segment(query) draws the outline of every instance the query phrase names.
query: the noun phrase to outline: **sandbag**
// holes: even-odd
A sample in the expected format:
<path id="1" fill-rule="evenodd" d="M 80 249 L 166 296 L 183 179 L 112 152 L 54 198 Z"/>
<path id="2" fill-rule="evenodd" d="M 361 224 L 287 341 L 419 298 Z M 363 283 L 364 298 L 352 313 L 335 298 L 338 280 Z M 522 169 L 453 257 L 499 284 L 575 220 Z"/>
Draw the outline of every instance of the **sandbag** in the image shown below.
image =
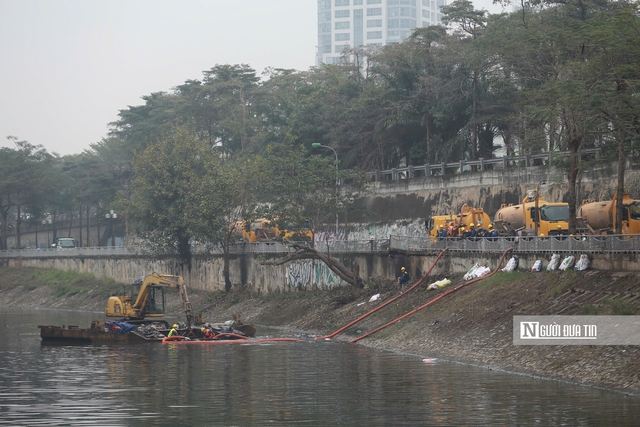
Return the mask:
<path id="1" fill-rule="evenodd" d="M 559 270 L 564 271 L 573 267 L 574 266 L 575 258 L 574 256 L 567 256 L 562 262 L 559 267 Z"/>
<path id="2" fill-rule="evenodd" d="M 557 269 L 560 263 L 560 255 L 556 254 L 553 254 L 549 263 L 547 266 L 547 271 L 553 271 Z"/>
<path id="3" fill-rule="evenodd" d="M 503 268 L 500 270 L 504 272 L 509 272 L 513 271 L 517 269 L 519 262 L 519 258 L 516 256 L 514 256 L 509 259 L 507 265 Z"/>
<path id="4" fill-rule="evenodd" d="M 471 280 L 475 278 L 482 277 L 489 273 L 490 271 L 489 267 L 481 266 L 476 263 L 463 277 L 465 281 Z"/>
<path id="5" fill-rule="evenodd" d="M 586 254 L 582 254 L 579 259 L 576 263 L 574 269 L 580 271 L 586 270 L 588 268 L 590 260 Z"/>
<path id="6" fill-rule="evenodd" d="M 531 269 L 532 272 L 540 272 L 542 267 L 542 260 L 536 260 L 533 265 Z"/>
<path id="7" fill-rule="evenodd" d="M 451 280 L 450 280 L 446 278 L 432 283 L 426 288 L 429 290 L 437 290 L 442 288 L 450 284 L 451 284 Z"/>

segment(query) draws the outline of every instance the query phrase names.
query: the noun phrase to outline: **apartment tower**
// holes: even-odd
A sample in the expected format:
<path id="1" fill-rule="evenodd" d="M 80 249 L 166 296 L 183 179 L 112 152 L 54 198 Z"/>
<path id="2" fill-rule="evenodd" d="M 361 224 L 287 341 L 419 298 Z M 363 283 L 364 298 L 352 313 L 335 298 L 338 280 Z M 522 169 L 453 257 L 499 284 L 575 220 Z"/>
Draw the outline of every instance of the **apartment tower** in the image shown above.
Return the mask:
<path id="1" fill-rule="evenodd" d="M 440 24 L 441 20 L 440 6 L 446 4 L 445 0 L 318 0 L 318 42 L 316 60 L 316 65 L 338 63 L 345 48 L 367 45 L 380 46 L 390 43 L 402 41 L 409 36 L 414 28 Z"/>

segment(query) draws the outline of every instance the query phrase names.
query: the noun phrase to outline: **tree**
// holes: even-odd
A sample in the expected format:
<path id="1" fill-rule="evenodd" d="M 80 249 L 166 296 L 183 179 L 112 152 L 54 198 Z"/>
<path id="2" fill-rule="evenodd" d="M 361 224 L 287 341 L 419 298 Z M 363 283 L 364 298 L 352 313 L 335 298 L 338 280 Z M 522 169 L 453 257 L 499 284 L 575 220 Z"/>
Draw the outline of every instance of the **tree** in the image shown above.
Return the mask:
<path id="1" fill-rule="evenodd" d="M 254 179 L 262 179 L 260 175 L 254 173 L 251 163 L 231 160 L 221 155 L 222 150 L 211 148 L 208 143 L 193 138 L 184 142 L 193 149 L 194 157 L 191 168 L 187 171 L 192 188 L 186 195 L 186 203 L 189 208 L 187 212 L 187 220 L 190 232 L 194 240 L 205 245 L 210 250 L 221 248 L 223 253 L 223 273 L 226 292 L 230 291 L 232 287 L 230 276 L 230 250 L 235 241 L 235 225 L 244 217 L 252 202 L 250 182 Z"/>
<path id="2" fill-rule="evenodd" d="M 590 87 L 594 108 L 599 111 L 606 126 L 604 130 L 612 132 L 612 138 L 603 138 L 617 141 L 618 173 L 616 209 L 617 217 L 615 221 L 617 235 L 622 233 L 623 195 L 625 191 L 624 176 L 626 160 L 640 134 L 640 61 L 640 30 L 639 5 L 635 4 L 611 13 L 599 13 L 587 22 L 585 33 L 593 50 L 589 63 L 588 73 L 591 81 Z"/>
<path id="3" fill-rule="evenodd" d="M 337 188 L 335 162 L 329 157 L 317 155 L 309 156 L 306 149 L 290 141 L 268 146 L 265 154 L 257 159 L 256 168 L 264 174 L 265 179 L 257 183 L 254 193 L 259 204 L 255 212 L 277 223 L 280 229 L 305 228 L 311 219 L 313 224 L 329 223 L 341 208 L 350 209 L 352 201 L 358 191 L 364 193 L 366 189 L 366 182 L 362 174 L 355 170 L 338 172 L 338 180 L 348 177 L 351 183 L 350 190 Z M 341 278 L 354 286 L 360 287 L 363 283 L 358 274 L 345 266 L 329 254 L 305 245 L 294 244 L 295 254 L 270 263 L 280 264 L 297 259 L 320 259 Z"/>
<path id="4" fill-rule="evenodd" d="M 165 134 L 161 139 L 151 144 L 135 159 L 133 169 L 132 189 L 129 197 L 125 202 L 125 214 L 136 236 L 142 240 L 152 253 L 164 253 L 177 255 L 180 260 L 180 265 L 190 270 L 191 266 L 191 242 L 193 237 L 188 219 L 190 207 L 187 203 L 188 196 L 192 189 L 194 175 L 205 173 L 200 164 L 194 162 L 196 154 L 193 150 L 193 139 L 186 128 L 182 127 Z M 192 169 L 200 167 L 196 172 Z"/>
<path id="5" fill-rule="evenodd" d="M 20 235 L 20 226 L 23 216 L 24 208 L 30 205 L 34 207 L 49 192 L 51 182 L 46 179 L 50 169 L 51 162 L 53 158 L 41 145 L 33 145 L 10 135 L 8 139 L 14 143 L 17 148 L 13 149 L 0 147 L 0 218 L 2 225 L 2 249 L 7 250 L 7 241 L 9 215 L 12 209 L 15 209 L 16 217 L 16 247 L 21 248 Z"/>

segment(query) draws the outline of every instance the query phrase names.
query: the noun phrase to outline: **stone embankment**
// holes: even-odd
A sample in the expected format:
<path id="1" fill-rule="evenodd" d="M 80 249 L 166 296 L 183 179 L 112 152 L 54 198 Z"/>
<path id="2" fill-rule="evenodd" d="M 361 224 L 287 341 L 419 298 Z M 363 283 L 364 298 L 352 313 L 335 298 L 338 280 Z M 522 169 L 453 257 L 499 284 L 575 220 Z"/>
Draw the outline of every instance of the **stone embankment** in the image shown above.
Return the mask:
<path id="1" fill-rule="evenodd" d="M 557 272 L 527 272 L 498 273 L 492 277 L 461 289 L 426 309 L 355 344 L 411 354 L 426 358 L 438 358 L 475 365 L 483 368 L 517 373 L 576 383 L 640 395 L 640 348 L 635 346 L 516 346 L 512 344 L 512 324 L 514 315 L 596 315 L 637 315 L 640 311 L 640 289 L 637 284 L 640 274 L 633 272 L 573 271 Z M 334 331 L 399 293 L 394 284 L 371 281 L 363 290 L 337 289 L 324 291 L 280 293 L 261 296 L 244 289 L 225 293 L 190 292 L 195 313 L 202 312 L 207 320 L 222 321 L 239 314 L 245 322 L 260 325 L 281 327 L 314 335 L 324 335 Z M 17 306 L 73 308 L 102 311 L 106 302 L 107 287 L 119 287 L 89 280 L 73 286 L 84 291 L 60 293 L 61 283 L 39 285 L 31 269 L 0 268 L 0 306 Z M 448 289 L 428 291 L 425 284 L 334 338 L 338 340 L 351 340 L 420 306 Z M 180 301 L 170 297 L 172 315 L 180 315 Z M 461 277 L 450 277 L 453 286 L 463 282 Z M 376 292 L 381 294 L 379 301 L 367 302 Z M 443 278 L 431 277 L 429 282 Z"/>

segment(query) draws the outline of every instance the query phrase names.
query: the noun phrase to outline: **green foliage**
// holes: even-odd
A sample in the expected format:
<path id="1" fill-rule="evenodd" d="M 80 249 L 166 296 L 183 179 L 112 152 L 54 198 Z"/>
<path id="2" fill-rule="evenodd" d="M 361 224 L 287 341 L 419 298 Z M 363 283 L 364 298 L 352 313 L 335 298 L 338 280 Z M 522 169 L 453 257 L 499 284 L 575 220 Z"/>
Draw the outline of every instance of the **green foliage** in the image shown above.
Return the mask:
<path id="1" fill-rule="evenodd" d="M 229 224 L 257 213 L 256 207 L 272 206 L 268 216 L 331 223 L 336 213 L 354 218 L 349 201 L 363 192 L 363 171 L 494 156 L 496 136 L 502 136 L 508 154 L 536 153 L 549 150 L 569 150 L 575 155 L 568 161 L 552 158 L 552 165 L 568 170 L 570 211 L 574 213 L 577 172 L 584 169 L 575 156 L 581 147 L 600 147 L 612 153 L 636 151 L 640 105 L 640 16 L 637 2 L 566 2 L 538 0 L 511 14 L 490 15 L 474 8 L 469 0 L 457 0 L 442 8 L 444 23 L 451 23 L 450 31 L 441 26 L 417 28 L 407 40 L 374 49 L 359 46 L 347 51 L 344 63 L 313 68 L 306 71 L 268 69 L 261 80 L 247 64 L 219 64 L 204 72 L 202 80 L 188 80 L 169 91 L 141 96 L 143 104 L 121 110 L 116 121 L 110 124 L 110 135 L 80 155 L 60 157 L 12 136 L 16 149 L 0 149 L 0 220 L 4 234 L 12 214 L 28 211 L 34 217 L 77 212 L 92 206 L 101 222 L 109 209 L 127 211 L 127 223 L 159 253 L 177 253 L 189 261 L 188 243 L 195 240 L 211 246 L 227 245 Z M 332 196 L 335 186 L 335 159 L 327 149 L 308 151 L 313 142 L 335 148 L 340 182 L 348 181 L 352 194 L 341 187 L 337 203 Z M 227 196 L 227 208 L 216 201 Z"/>
<path id="2" fill-rule="evenodd" d="M 83 294 L 91 294 L 97 298 L 105 299 L 115 291 L 119 289 L 121 285 L 117 284 L 113 279 L 108 278 L 100 279 L 96 279 L 92 273 L 82 273 L 53 269 L 38 269 L 33 272 L 28 279 L 21 283 L 27 291 L 32 291 L 40 287 L 45 286 L 53 287 L 52 295 L 60 298 Z"/>
<path id="3" fill-rule="evenodd" d="M 589 305 L 581 307 L 581 315 L 636 315 L 640 313 L 638 306 L 632 302 L 613 299 L 606 299 L 596 305 Z"/>
<path id="4" fill-rule="evenodd" d="M 52 269 L 50 270 L 39 270 L 33 273 L 33 278 L 38 284 L 43 286 L 47 285 L 68 284 L 72 285 L 91 280 L 95 280 L 95 276 L 91 273 L 77 273 L 77 272 Z"/>

